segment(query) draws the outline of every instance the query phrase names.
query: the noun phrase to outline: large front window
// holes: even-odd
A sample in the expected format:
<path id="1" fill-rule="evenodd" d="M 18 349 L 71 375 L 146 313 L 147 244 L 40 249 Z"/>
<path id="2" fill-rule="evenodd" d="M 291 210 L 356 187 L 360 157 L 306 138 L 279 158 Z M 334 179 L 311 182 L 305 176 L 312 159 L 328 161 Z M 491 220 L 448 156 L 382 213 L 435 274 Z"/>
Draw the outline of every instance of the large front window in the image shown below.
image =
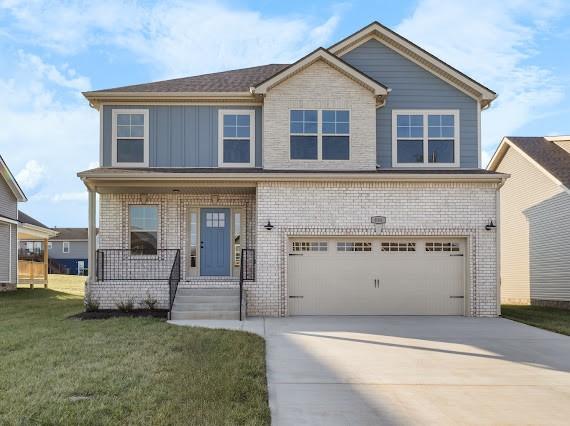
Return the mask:
<path id="1" fill-rule="evenodd" d="M 348 160 L 350 156 L 349 150 L 350 130 L 350 115 L 348 110 L 290 110 L 290 160 Z"/>
<path id="2" fill-rule="evenodd" d="M 153 255 L 157 253 L 158 243 L 158 206 L 142 205 L 130 205 L 129 210 L 130 238 L 130 249 L 132 254 L 143 255 Z"/>
<path id="3" fill-rule="evenodd" d="M 393 110 L 393 166 L 428 166 L 450 166 L 454 167 L 459 165 L 459 114 L 458 110 L 442 111 L 437 110 L 427 111 L 413 111 Z"/>
<path id="4" fill-rule="evenodd" d="M 148 166 L 148 110 L 121 110 L 115 109 L 113 112 L 113 165 L 118 166 Z"/>
<path id="5" fill-rule="evenodd" d="M 220 110 L 220 121 L 219 166 L 233 166 L 235 167 L 254 166 L 254 150 L 255 128 L 254 124 L 255 116 L 254 111 L 238 111 Z"/>

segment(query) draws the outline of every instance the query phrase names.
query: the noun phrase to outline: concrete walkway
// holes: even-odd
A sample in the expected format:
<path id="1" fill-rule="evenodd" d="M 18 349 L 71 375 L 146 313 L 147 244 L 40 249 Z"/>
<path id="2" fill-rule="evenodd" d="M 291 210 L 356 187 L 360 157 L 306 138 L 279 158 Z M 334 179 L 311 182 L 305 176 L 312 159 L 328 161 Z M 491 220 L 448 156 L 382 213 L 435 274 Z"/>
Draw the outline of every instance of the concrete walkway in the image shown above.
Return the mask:
<path id="1" fill-rule="evenodd" d="M 237 329 L 254 332 L 266 337 L 269 395 L 273 425 L 307 425 L 450 424 L 568 424 L 570 417 L 570 338 L 503 319 L 493 319 L 453 317 L 293 317 L 289 318 L 256 318 L 241 322 L 222 321 L 210 324 L 204 321 L 194 321 L 187 325 Z"/>

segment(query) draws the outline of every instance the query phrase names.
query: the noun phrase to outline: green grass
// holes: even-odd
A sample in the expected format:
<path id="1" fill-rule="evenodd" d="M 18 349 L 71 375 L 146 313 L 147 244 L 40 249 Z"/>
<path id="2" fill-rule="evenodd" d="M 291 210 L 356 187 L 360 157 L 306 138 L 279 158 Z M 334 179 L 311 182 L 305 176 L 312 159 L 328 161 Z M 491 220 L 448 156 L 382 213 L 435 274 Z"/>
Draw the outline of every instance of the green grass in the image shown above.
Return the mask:
<path id="1" fill-rule="evenodd" d="M 172 326 L 158 319 L 127 318 L 87 321 L 65 319 L 82 310 L 82 279 L 73 285 L 68 276 L 50 281 L 50 289 L 21 289 L 0 295 L 0 424 L 114 425 L 118 424 L 165 425 L 190 424 L 227 425 L 248 424 L 270 424 L 265 371 L 265 346 L 261 337 L 247 333 Z M 54 290 L 67 287 L 66 292 Z"/>
<path id="2" fill-rule="evenodd" d="M 518 305 L 502 305 L 502 316 L 509 319 L 562 334 L 570 335 L 570 310 L 536 306 Z"/>

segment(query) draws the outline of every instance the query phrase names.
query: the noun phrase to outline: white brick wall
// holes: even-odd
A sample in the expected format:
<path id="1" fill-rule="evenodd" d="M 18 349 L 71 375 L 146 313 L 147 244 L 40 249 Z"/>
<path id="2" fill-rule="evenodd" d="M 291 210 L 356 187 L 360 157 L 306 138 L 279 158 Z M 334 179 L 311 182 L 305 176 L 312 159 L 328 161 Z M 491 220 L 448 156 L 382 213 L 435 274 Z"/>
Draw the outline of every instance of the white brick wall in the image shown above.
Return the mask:
<path id="1" fill-rule="evenodd" d="M 334 182 L 259 182 L 257 190 L 257 200 L 253 194 L 190 195 L 186 194 L 146 195 L 146 203 L 159 204 L 162 224 L 159 233 L 161 248 L 182 248 L 183 272 L 186 267 L 186 220 L 187 210 L 192 207 L 211 206 L 229 207 L 238 206 L 247 210 L 248 225 L 246 232 L 250 247 L 256 248 L 257 262 L 257 282 L 246 283 L 249 315 L 281 316 L 287 314 L 287 244 L 290 236 L 316 235 L 378 235 L 370 222 L 370 216 L 382 215 L 387 217 L 387 223 L 381 235 L 435 235 L 466 237 L 469 245 L 468 268 L 469 278 L 468 315 L 493 316 L 497 314 L 496 295 L 496 232 L 483 229 L 489 218 L 495 219 L 496 184 L 475 183 Z M 101 195 L 100 230 L 101 248 L 128 248 L 128 205 L 142 202 L 140 194 Z M 115 308 L 116 303 L 132 295 L 138 304 L 150 289 L 163 307 L 167 307 L 168 287 L 162 282 L 108 282 L 90 284 L 89 289 L 103 308 Z M 186 276 L 181 287 L 210 287 L 237 286 L 236 280 Z M 271 231 L 264 230 L 263 226 L 269 219 L 276 227 Z"/>
<path id="2" fill-rule="evenodd" d="M 376 165 L 376 116 L 375 99 L 372 93 L 361 85 L 322 61 L 317 61 L 296 75 L 268 91 L 264 100 L 263 123 L 263 167 L 269 169 L 315 169 L 374 170 Z M 289 149 L 290 109 L 350 109 L 350 161 L 318 161 L 290 160 Z"/>
<path id="3" fill-rule="evenodd" d="M 485 231 L 484 227 L 489 218 L 495 218 L 495 204 L 496 188 L 494 184 L 436 183 L 343 183 L 339 182 L 319 183 L 267 183 L 259 183 L 257 197 L 258 234 L 257 247 L 257 282 L 249 287 L 248 309 L 249 315 L 287 315 L 287 283 L 286 279 L 287 245 L 289 236 L 314 235 L 378 235 L 370 222 L 370 216 L 382 215 L 387 217 L 387 223 L 381 235 L 443 235 L 467 237 L 470 250 L 468 261 L 470 273 L 469 304 L 468 315 L 493 316 L 497 314 L 496 295 L 496 231 Z M 271 231 L 266 231 L 262 226 L 269 218 L 276 227 Z"/>

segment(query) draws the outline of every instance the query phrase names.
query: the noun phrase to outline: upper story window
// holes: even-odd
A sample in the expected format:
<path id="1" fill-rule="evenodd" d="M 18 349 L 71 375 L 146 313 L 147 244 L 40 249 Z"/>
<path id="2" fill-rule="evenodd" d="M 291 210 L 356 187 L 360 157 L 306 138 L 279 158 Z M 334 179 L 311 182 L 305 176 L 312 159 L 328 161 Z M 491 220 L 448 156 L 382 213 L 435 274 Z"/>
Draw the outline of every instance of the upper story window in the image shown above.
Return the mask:
<path id="1" fill-rule="evenodd" d="M 62 242 L 62 252 L 65 253 L 69 253 L 70 251 L 70 243 L 69 241 L 66 241 Z"/>
<path id="2" fill-rule="evenodd" d="M 129 167 L 144 166 L 148 166 L 149 162 L 148 156 L 149 150 L 148 110 L 125 110 L 113 109 L 113 127 L 113 137 L 112 152 L 113 166 L 124 166 Z"/>
<path id="3" fill-rule="evenodd" d="M 295 160 L 349 160 L 350 120 L 349 110 L 290 110 L 290 159 Z"/>
<path id="4" fill-rule="evenodd" d="M 132 254 L 153 255 L 157 253 L 158 245 L 158 206 L 154 205 L 131 205 L 129 208 L 129 231 L 130 249 Z"/>
<path id="5" fill-rule="evenodd" d="M 455 167 L 459 166 L 459 110 L 431 110 L 423 111 L 393 110 L 392 145 L 393 167 Z"/>
<path id="6" fill-rule="evenodd" d="M 218 148 L 219 152 L 218 161 L 220 166 L 233 167 L 254 167 L 255 163 L 255 112 L 248 110 L 219 110 L 219 144 Z"/>

